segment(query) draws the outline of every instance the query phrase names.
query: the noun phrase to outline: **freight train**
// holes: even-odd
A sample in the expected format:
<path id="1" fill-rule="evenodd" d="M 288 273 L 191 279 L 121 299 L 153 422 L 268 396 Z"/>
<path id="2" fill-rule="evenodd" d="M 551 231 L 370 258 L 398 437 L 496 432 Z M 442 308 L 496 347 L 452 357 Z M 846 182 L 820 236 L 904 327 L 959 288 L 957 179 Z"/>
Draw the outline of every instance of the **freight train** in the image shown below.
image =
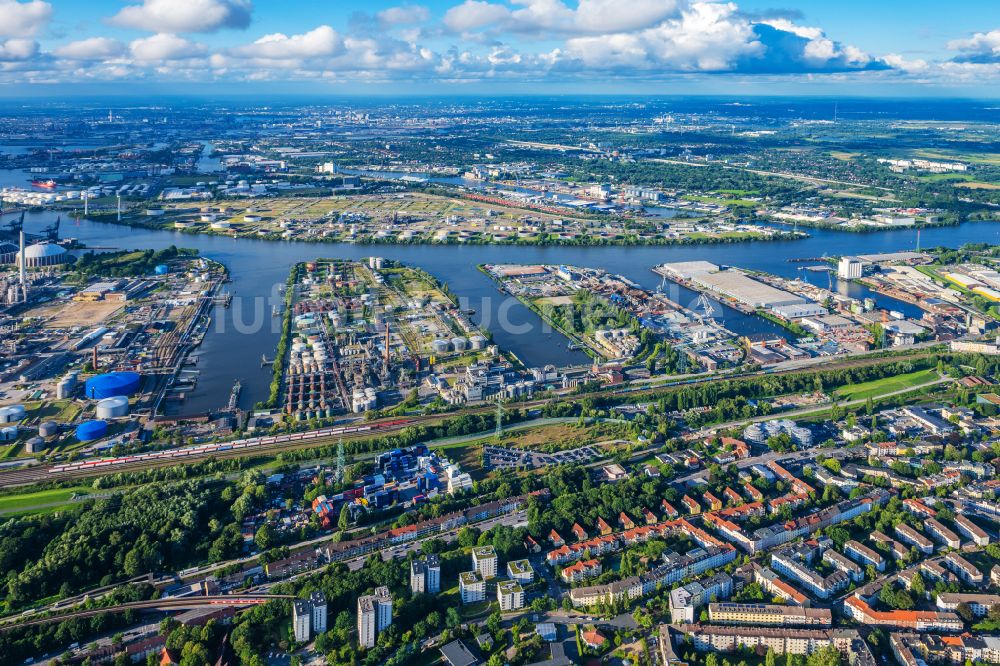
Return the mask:
<path id="1" fill-rule="evenodd" d="M 56 465 L 48 470 L 51 474 L 94 469 L 102 469 L 118 465 L 126 465 L 170 459 L 179 459 L 203 456 L 232 450 L 247 449 L 285 443 L 292 443 L 317 439 L 374 432 L 390 429 L 397 429 L 414 422 L 406 418 L 372 424 L 343 426 L 298 433 L 258 437 L 215 443 L 210 443 L 152 452 L 129 455 L 113 458 L 102 458 Z"/>

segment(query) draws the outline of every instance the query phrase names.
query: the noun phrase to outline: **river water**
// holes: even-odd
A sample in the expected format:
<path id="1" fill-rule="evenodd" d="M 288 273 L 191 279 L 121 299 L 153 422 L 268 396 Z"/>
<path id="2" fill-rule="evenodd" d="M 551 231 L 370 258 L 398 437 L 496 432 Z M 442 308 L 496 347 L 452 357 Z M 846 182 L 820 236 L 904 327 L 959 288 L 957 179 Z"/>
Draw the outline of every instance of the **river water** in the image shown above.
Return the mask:
<path id="1" fill-rule="evenodd" d="M 278 286 L 284 284 L 290 265 L 320 257 L 356 259 L 376 255 L 418 266 L 448 284 L 465 306 L 476 310 L 473 320 L 491 331 L 497 344 L 514 352 L 528 367 L 550 363 L 561 365 L 587 362 L 582 353 L 567 350 L 565 338 L 544 330 L 538 317 L 515 301 L 500 294 L 491 280 L 475 268 L 480 263 L 548 263 L 598 267 L 624 276 L 651 290 L 662 282 L 650 269 L 664 262 L 698 260 L 765 271 L 791 278 L 799 276 L 825 287 L 828 275 L 798 270 L 805 265 L 788 259 L 909 250 L 916 247 L 916 232 L 908 230 L 861 234 L 810 229 L 810 238 L 800 240 L 661 247 L 546 247 L 435 245 L 361 245 L 271 241 L 190 234 L 176 231 L 136 229 L 85 220 L 63 224 L 63 237 L 74 237 L 93 247 L 129 249 L 160 249 L 171 245 L 192 248 L 228 267 L 233 282 L 227 287 L 235 295 L 230 309 L 216 308 L 211 329 L 199 351 L 201 374 L 197 389 L 186 402 L 183 412 L 193 414 L 224 406 L 234 379 L 243 382 L 242 405 L 246 407 L 266 397 L 271 372 L 260 367 L 261 355 L 272 356 L 278 340 L 279 318 L 272 317 L 271 306 L 281 301 Z M 944 246 L 955 247 L 971 242 L 1000 243 L 1000 223 L 984 222 L 922 230 L 922 247 Z M 739 333 L 773 330 L 771 323 L 724 308 L 723 324 Z M 26 220 L 26 231 L 37 231 L 55 219 L 52 212 L 30 214 Z M 664 289 L 675 299 L 687 305 L 696 295 L 668 283 Z M 919 316 L 917 308 L 878 296 L 879 305 Z M 859 298 L 868 295 L 863 286 L 835 283 L 834 287 Z"/>

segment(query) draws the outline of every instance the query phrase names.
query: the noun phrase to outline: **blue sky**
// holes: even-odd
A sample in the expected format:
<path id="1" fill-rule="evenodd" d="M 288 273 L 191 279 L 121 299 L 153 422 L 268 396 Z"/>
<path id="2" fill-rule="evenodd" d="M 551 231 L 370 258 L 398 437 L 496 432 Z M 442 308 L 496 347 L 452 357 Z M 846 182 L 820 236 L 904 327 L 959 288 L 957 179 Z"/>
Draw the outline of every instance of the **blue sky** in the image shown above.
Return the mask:
<path id="1" fill-rule="evenodd" d="M 701 0 L 369 0 L 0 0 L 0 95 L 35 89 L 101 88 L 126 82 L 138 87 L 241 90 L 271 88 L 332 93 L 443 92 L 697 92 L 837 94 L 997 96 L 1000 82 L 1000 3 L 996 0 Z"/>

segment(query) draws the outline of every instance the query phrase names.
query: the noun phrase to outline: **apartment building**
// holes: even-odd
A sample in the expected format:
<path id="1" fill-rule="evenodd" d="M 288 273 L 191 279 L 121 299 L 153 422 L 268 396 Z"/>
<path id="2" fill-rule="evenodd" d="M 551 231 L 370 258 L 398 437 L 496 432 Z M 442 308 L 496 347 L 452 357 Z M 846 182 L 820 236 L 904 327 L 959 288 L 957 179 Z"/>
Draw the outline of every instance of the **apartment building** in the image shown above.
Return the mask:
<path id="1" fill-rule="evenodd" d="M 360 646 L 367 649 L 374 647 L 377 635 L 392 625 L 392 598 L 388 588 L 383 586 L 375 589 L 374 594 L 358 597 L 358 613 L 357 624 Z"/>
<path id="2" fill-rule="evenodd" d="M 500 581 L 497 585 L 497 598 L 502 612 L 508 612 L 524 608 L 525 596 L 523 589 L 518 581 L 514 580 Z"/>
<path id="3" fill-rule="evenodd" d="M 534 581 L 534 571 L 528 559 L 522 559 L 509 562 L 506 567 L 507 575 L 510 579 L 515 580 L 523 584 L 528 584 Z"/>
<path id="4" fill-rule="evenodd" d="M 874 566 L 877 571 L 881 572 L 885 570 L 885 563 L 884 558 L 875 551 L 854 540 L 848 540 L 844 546 L 844 553 L 856 561 L 865 566 Z"/>
<path id="5" fill-rule="evenodd" d="M 987 533 L 972 521 L 966 517 L 961 515 L 957 515 L 954 520 L 957 530 L 978 546 L 984 546 L 990 544 L 990 539 Z"/>
<path id="6" fill-rule="evenodd" d="M 967 604 L 975 615 L 981 617 L 989 613 L 990 609 L 995 606 L 1000 605 L 1000 595 L 990 594 L 958 593 L 943 593 L 938 594 L 936 604 L 939 609 L 946 611 L 953 611 L 962 603 Z"/>
<path id="7" fill-rule="evenodd" d="M 492 546 L 475 547 L 472 552 L 472 558 L 473 568 L 483 579 L 488 580 L 497 576 L 498 566 L 497 556 L 495 550 Z"/>
<path id="8" fill-rule="evenodd" d="M 845 614 L 862 624 L 877 626 L 888 626 L 923 631 L 961 631 L 964 625 L 958 615 L 952 612 L 916 611 L 875 611 L 867 600 L 857 593 L 845 600 L 843 607 Z"/>
<path id="9" fill-rule="evenodd" d="M 732 577 L 727 574 L 722 573 L 702 581 L 694 581 L 684 586 L 671 591 L 669 603 L 672 622 L 676 624 L 688 624 L 694 622 L 697 609 L 713 599 L 720 599 L 727 598 L 732 594 L 733 582 Z"/>
<path id="10" fill-rule="evenodd" d="M 562 569 L 560 575 L 563 581 L 568 584 L 581 582 L 590 578 L 594 578 L 598 576 L 602 573 L 602 566 L 600 561 L 595 559 L 576 562 Z"/>
<path id="11" fill-rule="evenodd" d="M 831 609 L 816 608 L 816 609 L 793 605 L 785 605 L 753 603 L 718 602 L 709 604 L 708 609 L 710 623 L 725 624 L 775 626 L 822 626 L 827 627 L 832 626 L 832 613 Z"/>
<path id="12" fill-rule="evenodd" d="M 961 547 L 961 542 L 958 536 L 951 530 L 934 518 L 927 518 L 924 522 L 925 529 L 931 537 L 946 547 L 957 549 Z"/>
<path id="13" fill-rule="evenodd" d="M 922 554 L 932 554 L 934 551 L 934 544 L 929 539 L 913 528 L 905 524 L 899 524 L 894 527 L 894 531 L 899 538 L 905 543 L 917 548 Z"/>
<path id="14" fill-rule="evenodd" d="M 959 579 L 968 584 L 975 585 L 981 585 L 984 581 L 984 574 L 975 566 L 956 552 L 950 552 L 943 558 L 944 565 L 954 573 Z"/>

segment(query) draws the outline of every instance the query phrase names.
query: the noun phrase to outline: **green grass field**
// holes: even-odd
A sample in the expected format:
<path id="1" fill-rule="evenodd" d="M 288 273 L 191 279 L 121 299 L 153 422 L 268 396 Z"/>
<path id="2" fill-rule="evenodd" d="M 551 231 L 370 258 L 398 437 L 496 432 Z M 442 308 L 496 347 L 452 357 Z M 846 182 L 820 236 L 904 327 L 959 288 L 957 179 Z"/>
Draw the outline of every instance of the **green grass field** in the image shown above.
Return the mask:
<path id="1" fill-rule="evenodd" d="M 91 493 L 92 489 L 86 486 L 78 486 L 76 487 L 51 489 L 29 493 L 0 496 L 0 513 L 28 511 L 36 507 L 43 507 L 48 505 L 69 503 L 74 495 L 81 495 Z"/>
<path id="2" fill-rule="evenodd" d="M 890 377 L 841 388 L 836 391 L 837 397 L 846 400 L 853 400 L 866 399 L 870 397 L 875 398 L 881 395 L 910 388 L 933 381 L 939 377 L 936 370 L 928 369 L 907 374 Z"/>

